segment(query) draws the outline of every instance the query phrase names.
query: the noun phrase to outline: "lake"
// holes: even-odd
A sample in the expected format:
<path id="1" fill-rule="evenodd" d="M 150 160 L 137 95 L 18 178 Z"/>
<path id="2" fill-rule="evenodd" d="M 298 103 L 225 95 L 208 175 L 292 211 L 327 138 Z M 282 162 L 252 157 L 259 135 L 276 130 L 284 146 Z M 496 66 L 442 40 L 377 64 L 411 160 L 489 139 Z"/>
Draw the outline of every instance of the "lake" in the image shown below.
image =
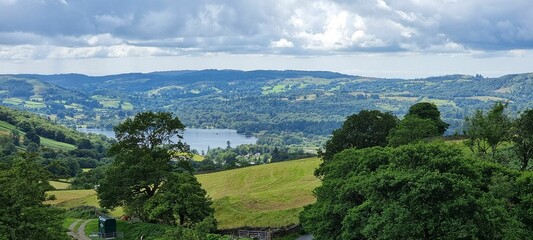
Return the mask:
<path id="1" fill-rule="evenodd" d="M 230 141 L 231 146 L 233 147 L 244 144 L 255 144 L 257 140 L 255 137 L 247 136 L 237 133 L 236 130 L 230 129 L 206 129 L 186 128 L 184 135 L 184 140 L 191 148 L 196 150 L 201 153 L 202 149 L 206 154 L 208 148 L 218 148 L 216 147 L 227 148 L 227 141 Z M 115 136 L 114 130 L 109 129 L 79 128 L 76 130 L 85 133 L 89 133 L 102 134 L 113 139 Z"/>

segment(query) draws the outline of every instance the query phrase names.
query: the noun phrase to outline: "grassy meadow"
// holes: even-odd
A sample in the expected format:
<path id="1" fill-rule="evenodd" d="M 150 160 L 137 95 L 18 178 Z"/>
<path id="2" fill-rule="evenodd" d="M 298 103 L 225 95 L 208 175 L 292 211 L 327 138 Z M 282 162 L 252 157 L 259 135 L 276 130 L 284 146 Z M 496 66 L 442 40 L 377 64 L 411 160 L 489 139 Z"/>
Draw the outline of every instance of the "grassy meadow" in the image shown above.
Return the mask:
<path id="1" fill-rule="evenodd" d="M 298 215 L 304 206 L 316 201 L 311 191 L 321 183 L 313 174 L 315 167 L 316 169 L 321 161 L 317 158 L 304 159 L 256 166 L 206 174 L 196 175 L 199 181 L 212 199 L 215 210 L 215 216 L 219 223 L 219 228 L 229 228 L 241 226 L 281 226 L 298 223 Z"/>
<path id="2" fill-rule="evenodd" d="M 206 174 L 196 175 L 199 181 L 212 199 L 215 210 L 215 216 L 219 223 L 219 228 L 229 228 L 241 226 L 281 226 L 298 223 L 298 215 L 304 206 L 316 201 L 311 191 L 321 183 L 313 174 L 315 167 L 316 169 L 321 161 L 317 158 L 308 158 L 299 160 L 268 164 Z M 56 200 L 44 202 L 67 209 L 78 206 L 99 206 L 95 190 L 55 190 L 46 193 L 56 195 Z M 112 216 L 120 217 L 123 213 L 123 209 L 119 208 L 111 212 Z M 69 187 L 58 182 L 52 182 L 53 185 L 58 186 L 64 189 Z"/>

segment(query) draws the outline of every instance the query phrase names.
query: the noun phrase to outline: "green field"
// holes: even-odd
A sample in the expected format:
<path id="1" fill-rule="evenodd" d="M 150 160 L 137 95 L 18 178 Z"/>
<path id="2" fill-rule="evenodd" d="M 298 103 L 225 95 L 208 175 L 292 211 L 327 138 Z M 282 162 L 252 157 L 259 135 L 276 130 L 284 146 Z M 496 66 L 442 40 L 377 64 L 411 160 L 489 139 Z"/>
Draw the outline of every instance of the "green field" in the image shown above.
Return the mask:
<path id="1" fill-rule="evenodd" d="M 133 108 L 134 108 L 132 104 L 128 102 L 124 102 L 121 104 L 121 108 L 124 110 L 133 110 Z"/>
<path id="2" fill-rule="evenodd" d="M 99 207 L 97 196 L 95 190 L 90 189 L 88 190 L 62 190 L 48 191 L 47 194 L 56 196 L 56 200 L 50 200 L 45 202 L 45 204 L 49 204 L 57 206 L 63 208 L 67 209 L 79 206 L 90 206 Z M 110 216 L 119 217 L 124 215 L 123 208 L 119 207 L 110 212 Z"/>
<path id="3" fill-rule="evenodd" d="M 18 98 L 5 98 L 3 101 L 3 103 L 8 104 L 14 105 L 18 105 L 23 103 L 26 102 L 22 99 Z"/>
<path id="4" fill-rule="evenodd" d="M 28 108 L 46 108 L 46 104 L 42 102 L 29 101 L 25 101 L 24 106 Z"/>
<path id="5" fill-rule="evenodd" d="M 312 174 L 321 161 L 317 158 L 305 159 L 257 166 L 206 174 L 197 175 L 197 178 L 214 202 L 215 216 L 219 224 L 219 228 L 228 228 L 242 226 L 282 226 L 297 223 L 299 213 L 305 205 L 312 203 L 316 200 L 312 193 L 313 189 L 320 185 L 320 181 Z"/>
<path id="6" fill-rule="evenodd" d="M 81 199 L 91 195 L 95 195 L 96 193 L 94 190 L 90 189 L 88 190 L 62 190 L 48 191 L 47 194 L 50 195 L 55 195 L 57 199 L 53 200 L 51 200 L 44 202 L 47 204 L 55 205 L 64 204 L 69 202 L 75 200 Z M 89 203 L 85 205 L 92 206 L 94 205 L 89 204 Z M 84 205 L 86 204 L 82 204 L 80 205 Z"/>
<path id="7" fill-rule="evenodd" d="M 57 190 L 64 190 L 69 188 L 70 187 L 70 183 L 68 183 L 60 181 L 49 181 L 50 185 L 52 185 L 52 187 L 53 187 Z"/>
<path id="8" fill-rule="evenodd" d="M 215 216 L 219 224 L 219 228 L 228 228 L 242 226 L 283 226 L 298 223 L 298 215 L 304 206 L 315 201 L 312 192 L 321 182 L 312 174 L 321 161 L 317 158 L 304 159 L 256 166 L 220 172 L 197 175 L 199 181 L 212 199 L 215 210 Z M 69 208 L 83 205 L 99 207 L 95 190 L 59 190 L 47 192 L 56 196 L 56 200 L 44 202 L 64 208 Z M 124 213 L 120 207 L 110 214 L 118 217 Z"/>
<path id="9" fill-rule="evenodd" d="M 95 95 L 91 97 L 91 98 L 98 101 L 104 108 L 113 108 L 115 109 L 120 107 L 121 106 L 120 103 L 121 101 L 113 98 L 100 95 Z"/>
<path id="10" fill-rule="evenodd" d="M 16 128 L 15 126 L 6 122 L 2 121 L 0 121 L 0 131 L 10 132 L 11 130 Z"/>
<path id="11" fill-rule="evenodd" d="M 196 161 L 202 161 L 206 158 L 204 156 L 196 154 L 195 153 L 192 157 L 193 160 Z"/>
<path id="12" fill-rule="evenodd" d="M 65 150 L 71 150 L 76 149 L 76 146 L 75 146 L 71 144 L 61 142 L 46 138 L 41 137 L 41 145 L 44 145 L 42 146 L 53 148 Z"/>

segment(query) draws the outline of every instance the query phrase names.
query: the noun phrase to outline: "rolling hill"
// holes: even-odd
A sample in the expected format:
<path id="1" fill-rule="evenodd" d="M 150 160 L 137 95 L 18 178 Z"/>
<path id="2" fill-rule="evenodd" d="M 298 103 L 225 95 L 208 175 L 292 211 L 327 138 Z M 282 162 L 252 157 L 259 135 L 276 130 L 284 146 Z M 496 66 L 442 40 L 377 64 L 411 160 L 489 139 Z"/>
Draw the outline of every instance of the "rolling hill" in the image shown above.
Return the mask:
<path id="1" fill-rule="evenodd" d="M 345 117 L 364 109 L 374 109 L 392 112 L 397 115 L 402 116 L 412 104 L 422 101 L 437 103 L 445 121 L 452 124 L 448 133 L 460 132 L 463 119 L 477 109 L 486 109 L 496 101 L 510 102 L 509 109 L 513 114 L 533 106 L 533 73 L 515 74 L 494 78 L 485 78 L 481 76 L 453 75 L 414 79 L 386 79 L 347 75 L 331 72 L 303 71 L 268 71 L 204 70 L 122 74 L 96 77 L 77 74 L 49 75 L 0 75 L 0 100 L 2 104 L 47 115 L 63 124 L 99 127 L 110 127 L 138 111 L 149 110 L 174 112 L 188 127 L 201 127 L 230 128 L 246 133 L 260 133 L 303 132 L 306 136 L 330 134 L 333 129 L 338 128 Z"/>
<path id="2" fill-rule="evenodd" d="M 5 135 L 10 135 L 12 130 L 18 130 L 23 137 L 29 129 L 33 129 L 39 136 L 41 141 L 41 145 L 51 148 L 65 150 L 75 150 L 77 142 L 83 139 L 89 139 L 92 143 L 97 143 L 103 146 L 107 146 L 109 144 L 108 139 L 98 136 L 85 134 L 57 124 L 48 119 L 29 112 L 15 110 L 4 106 L 0 106 L 0 134 Z"/>
<path id="3" fill-rule="evenodd" d="M 304 206 L 315 201 L 312 191 L 321 183 L 313 174 L 314 169 L 318 167 L 320 160 L 316 158 L 304 159 L 256 166 L 220 172 L 197 175 L 199 181 L 212 199 L 215 210 L 215 216 L 219 224 L 219 228 L 229 228 L 243 226 L 283 226 L 298 223 L 298 215 Z M 48 203 L 67 208 L 83 205 L 98 206 L 95 190 L 57 190 L 48 193 L 56 195 L 57 199 Z M 121 208 L 111 213 L 116 216 L 122 214 Z"/>

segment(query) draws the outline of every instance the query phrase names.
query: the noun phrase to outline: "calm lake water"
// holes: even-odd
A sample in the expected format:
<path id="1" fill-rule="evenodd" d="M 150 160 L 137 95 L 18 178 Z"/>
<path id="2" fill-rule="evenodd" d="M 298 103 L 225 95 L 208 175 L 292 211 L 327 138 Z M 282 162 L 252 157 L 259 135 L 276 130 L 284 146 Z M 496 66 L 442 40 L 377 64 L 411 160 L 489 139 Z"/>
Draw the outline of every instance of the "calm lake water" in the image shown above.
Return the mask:
<path id="1" fill-rule="evenodd" d="M 189 128 L 185 130 L 184 137 L 184 142 L 190 145 L 191 149 L 195 149 L 201 153 L 201 151 L 207 152 L 208 147 L 213 148 L 219 147 L 224 148 L 227 146 L 227 141 L 230 141 L 231 146 L 233 147 L 244 144 L 254 144 L 258 140 L 254 137 L 250 137 L 239 134 L 235 130 L 229 129 L 201 129 Z M 77 130 L 81 132 L 88 133 L 102 134 L 113 139 L 115 136 L 114 130 L 109 129 L 79 128 Z"/>

